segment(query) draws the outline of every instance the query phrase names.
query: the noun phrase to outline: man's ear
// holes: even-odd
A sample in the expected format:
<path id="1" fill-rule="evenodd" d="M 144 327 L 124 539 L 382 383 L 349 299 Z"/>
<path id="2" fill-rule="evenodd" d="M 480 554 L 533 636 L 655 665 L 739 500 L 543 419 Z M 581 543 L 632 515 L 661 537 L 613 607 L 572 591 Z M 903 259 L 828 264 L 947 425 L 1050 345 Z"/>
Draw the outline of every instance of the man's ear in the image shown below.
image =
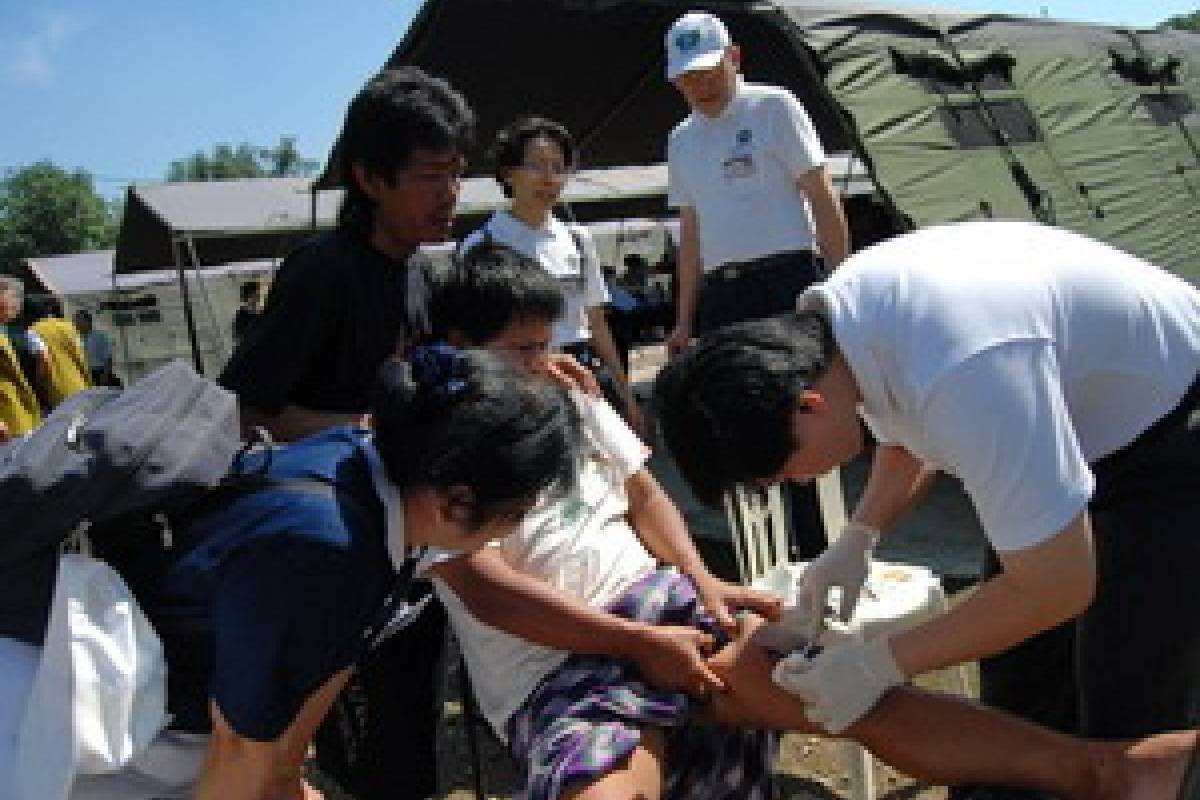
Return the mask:
<path id="1" fill-rule="evenodd" d="M 437 490 L 438 503 L 437 501 L 438 512 L 444 520 L 460 522 L 466 517 L 470 515 L 470 511 L 474 505 L 474 492 L 466 485 L 455 485 Z"/>
<path id="2" fill-rule="evenodd" d="M 351 171 L 353 179 L 363 193 L 373 200 L 377 200 L 381 181 L 380 177 L 371 174 L 362 162 L 355 162 L 351 164 Z"/>
<path id="3" fill-rule="evenodd" d="M 827 407 L 827 400 L 823 394 L 813 389 L 807 389 L 801 391 L 796 397 L 795 402 L 798 409 L 805 413 L 818 412 L 823 412 Z"/>
<path id="4" fill-rule="evenodd" d="M 741 48 L 735 44 L 728 47 L 728 56 L 732 65 L 735 69 L 740 71 L 741 65 Z"/>

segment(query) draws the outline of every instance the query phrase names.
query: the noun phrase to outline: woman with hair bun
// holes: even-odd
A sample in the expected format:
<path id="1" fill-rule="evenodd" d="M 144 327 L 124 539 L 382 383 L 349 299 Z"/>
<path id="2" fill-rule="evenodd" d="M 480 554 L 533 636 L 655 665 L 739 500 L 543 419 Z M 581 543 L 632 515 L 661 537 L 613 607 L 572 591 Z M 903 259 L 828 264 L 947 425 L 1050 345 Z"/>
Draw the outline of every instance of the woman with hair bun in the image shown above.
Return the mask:
<path id="1" fill-rule="evenodd" d="M 167 703 L 172 722 L 144 756 L 117 774 L 77 778 L 71 800 L 93 797 L 218 799 L 320 796 L 303 782 L 303 767 L 312 736 L 360 659 L 420 609 L 404 602 L 405 586 L 434 560 L 435 552 L 469 552 L 509 532 L 540 495 L 572 483 L 580 436 L 577 410 L 560 388 L 521 377 L 498 355 L 439 346 L 417 349 L 410 362 L 388 361 L 381 369 L 370 400 L 374 431 L 346 426 L 332 428 L 292 444 L 251 447 L 234 461 L 231 482 L 252 475 L 251 486 L 177 532 L 170 551 L 141 544 L 126 553 L 105 553 L 118 565 L 163 641 L 170 678 Z M 0 710 L 0 741 L 19 724 L 24 702 Z M 0 752 L 0 796 L 6 796 L 4 761 L 13 754 Z M 0 639 L 0 658 L 10 646 L 24 646 Z M 6 664 L 23 661 L 10 653 Z"/>

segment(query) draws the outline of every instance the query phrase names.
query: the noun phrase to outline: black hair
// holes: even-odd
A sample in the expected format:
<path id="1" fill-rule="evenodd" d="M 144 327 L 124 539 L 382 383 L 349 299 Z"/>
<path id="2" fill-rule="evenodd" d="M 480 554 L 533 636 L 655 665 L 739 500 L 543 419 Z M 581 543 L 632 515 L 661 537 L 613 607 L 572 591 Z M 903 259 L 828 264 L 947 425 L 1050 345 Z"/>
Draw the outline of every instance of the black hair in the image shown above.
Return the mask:
<path id="1" fill-rule="evenodd" d="M 351 166 L 359 163 L 368 175 L 381 177 L 390 184 L 407 165 L 415 149 L 466 152 L 474 137 L 475 116 L 464 97 L 445 80 L 428 74 L 415 66 L 383 70 L 355 96 L 348 107 L 339 143 L 338 160 L 346 188 L 338 218 L 338 226 L 363 237 L 370 236 L 375 204 L 358 184 Z"/>
<path id="2" fill-rule="evenodd" d="M 500 183 L 506 197 L 512 197 L 511 189 L 502 176 L 502 172 L 519 166 L 523 163 L 528 142 L 538 138 L 545 138 L 557 144 L 562 153 L 566 166 L 572 169 L 576 164 L 578 155 L 573 137 L 565 127 L 556 121 L 538 116 L 523 116 L 498 131 L 489 151 L 494 168 L 496 180 Z"/>
<path id="3" fill-rule="evenodd" d="M 41 295 L 28 298 L 26 305 L 30 320 L 35 321 L 45 318 L 62 318 L 64 314 L 61 301 L 53 295 Z"/>
<path id="4" fill-rule="evenodd" d="M 446 340 L 450 331 L 459 330 L 473 346 L 483 346 L 517 320 L 556 321 L 565 311 L 565 299 L 557 280 L 531 258 L 486 237 L 482 242 L 456 255 L 448 266 L 432 271 L 428 305 L 433 340 Z"/>
<path id="5" fill-rule="evenodd" d="M 390 358 L 381 368 L 370 401 L 376 444 L 389 479 L 400 489 L 427 487 L 442 490 L 465 486 L 471 493 L 471 519 L 476 525 L 512 508 L 514 502 L 531 503 L 543 491 L 571 486 L 582 440 L 578 411 L 563 389 L 547 382 L 531 380 L 499 356 L 484 350 L 457 350 L 444 345 L 418 348 L 409 362 Z"/>
<path id="6" fill-rule="evenodd" d="M 760 483 L 779 472 L 794 448 L 792 420 L 798 394 L 812 387 L 827 371 L 836 348 L 829 322 L 817 311 L 803 311 L 730 325 L 710 333 L 678 358 L 666 365 L 655 380 L 655 399 L 667 447 L 696 496 L 702 501 L 716 506 L 722 493 L 735 485 Z"/>

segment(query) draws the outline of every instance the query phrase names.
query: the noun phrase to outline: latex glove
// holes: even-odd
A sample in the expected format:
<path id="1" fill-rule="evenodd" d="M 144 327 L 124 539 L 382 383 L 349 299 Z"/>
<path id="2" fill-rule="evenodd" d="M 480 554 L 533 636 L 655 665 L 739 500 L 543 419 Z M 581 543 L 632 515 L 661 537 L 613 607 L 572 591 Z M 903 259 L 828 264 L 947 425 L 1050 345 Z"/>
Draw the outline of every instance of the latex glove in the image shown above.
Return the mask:
<path id="1" fill-rule="evenodd" d="M 806 716 L 833 734 L 842 734 L 872 708 L 887 690 L 904 682 L 907 678 L 896 664 L 886 637 L 866 642 L 859 642 L 827 649 L 812 659 L 798 652 L 777 662 L 772 674 L 773 681 L 782 688 L 808 702 Z"/>
<path id="2" fill-rule="evenodd" d="M 863 586 L 869 573 L 872 551 L 879 537 L 879 530 L 866 525 L 850 522 L 844 526 L 841 533 L 818 558 L 811 562 L 801 575 L 797 587 L 797 604 L 808 606 L 808 617 L 816 627 L 810 632 L 809 639 L 815 642 L 819 637 L 821 624 L 824 618 L 830 590 L 834 585 L 841 588 L 840 606 L 837 610 L 838 619 L 847 624 L 854 612 Z"/>

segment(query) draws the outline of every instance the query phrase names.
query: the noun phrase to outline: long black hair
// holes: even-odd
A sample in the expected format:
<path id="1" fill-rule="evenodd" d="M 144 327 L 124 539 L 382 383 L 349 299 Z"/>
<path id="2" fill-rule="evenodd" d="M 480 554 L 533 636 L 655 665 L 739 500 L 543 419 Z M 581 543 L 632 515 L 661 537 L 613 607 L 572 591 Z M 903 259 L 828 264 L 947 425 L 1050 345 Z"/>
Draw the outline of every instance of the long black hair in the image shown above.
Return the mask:
<path id="1" fill-rule="evenodd" d="M 418 348 L 408 362 L 392 358 L 382 366 L 370 401 L 376 444 L 390 480 L 400 489 L 427 487 L 444 490 L 463 486 L 471 493 L 472 519 L 480 523 L 511 507 L 514 501 L 531 503 L 542 491 L 571 485 L 581 443 L 580 421 L 575 407 L 562 388 L 530 379 L 509 365 L 503 358 L 483 350 L 458 350 L 444 344 Z"/>

